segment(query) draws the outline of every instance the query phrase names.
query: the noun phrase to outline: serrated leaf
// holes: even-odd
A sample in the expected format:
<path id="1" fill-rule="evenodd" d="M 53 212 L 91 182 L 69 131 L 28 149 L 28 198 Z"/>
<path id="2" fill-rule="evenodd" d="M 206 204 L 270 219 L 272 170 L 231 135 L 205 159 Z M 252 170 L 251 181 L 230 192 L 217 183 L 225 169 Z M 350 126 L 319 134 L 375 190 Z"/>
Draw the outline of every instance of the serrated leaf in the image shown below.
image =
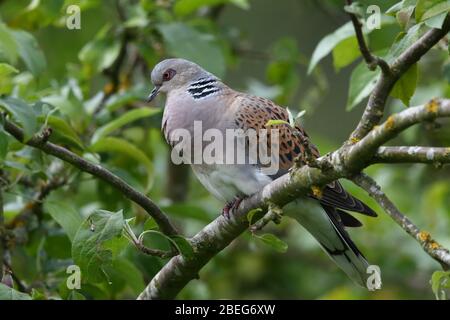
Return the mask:
<path id="1" fill-rule="evenodd" d="M 308 69 L 308 74 L 310 74 L 320 60 L 321 60 L 332 51 L 334 47 L 335 47 L 342 41 L 354 35 L 354 30 L 353 26 L 351 22 L 348 22 L 342 26 L 332 33 L 324 37 L 319 43 L 315 49 L 312 56 Z"/>
<path id="2" fill-rule="evenodd" d="M 114 213 L 104 210 L 97 210 L 87 218 L 78 229 L 72 243 L 72 256 L 75 263 L 79 266 L 82 271 L 82 276 L 84 280 L 96 283 L 104 281 L 106 278 L 104 268 L 112 263 L 112 251 L 104 247 L 105 242 L 121 235 L 122 230 L 124 223 L 122 210 Z"/>
<path id="3" fill-rule="evenodd" d="M 49 213 L 54 220 L 61 226 L 68 236 L 72 242 L 78 230 L 83 222 L 83 218 L 70 204 L 55 200 L 49 199 L 44 203 L 44 210 Z"/>
<path id="4" fill-rule="evenodd" d="M 152 108 L 142 108 L 138 109 L 129 111 L 117 118 L 96 130 L 92 138 L 91 143 L 96 143 L 99 139 L 108 135 L 114 131 L 126 125 L 127 124 L 140 119 L 154 115 L 160 112 L 160 109 Z"/>
<path id="5" fill-rule="evenodd" d="M 201 32 L 183 23 L 175 22 L 176 23 L 164 24 L 156 26 L 163 36 L 167 51 L 170 55 L 182 58 L 184 58 L 197 63 L 205 69 L 220 77 L 224 76 L 225 72 L 225 58 L 218 42 L 213 35 Z"/>
<path id="6" fill-rule="evenodd" d="M 364 62 L 362 62 L 354 69 L 351 75 L 350 80 L 349 92 L 347 101 L 347 105 L 346 110 L 348 111 L 352 109 L 357 105 L 370 94 L 373 90 L 376 84 L 377 79 L 380 73 L 380 70 L 373 71 L 369 70 Z"/>
<path id="7" fill-rule="evenodd" d="M 277 251 L 281 253 L 285 253 L 288 249 L 288 245 L 283 241 L 273 234 L 264 234 L 260 236 L 254 235 L 259 239 L 265 244 L 271 247 Z"/>
<path id="8" fill-rule="evenodd" d="M 97 141 L 97 142 L 90 146 L 90 150 L 94 152 L 118 152 L 135 160 L 145 166 L 147 173 L 147 189 L 150 188 L 153 181 L 153 165 L 151 161 L 144 152 L 126 140 L 114 137 L 103 137 Z"/>
<path id="9" fill-rule="evenodd" d="M 0 284 L 0 300 L 32 300 L 31 296 L 27 294 L 23 293 L 20 292 L 1 283 Z"/>
<path id="10" fill-rule="evenodd" d="M 34 36 L 27 32 L 23 31 L 15 31 L 12 33 L 17 45 L 18 53 L 25 64 L 32 74 L 36 76 L 42 73 L 46 68 L 46 60 L 43 52 L 40 48 Z"/>
<path id="11" fill-rule="evenodd" d="M 400 99 L 405 105 L 405 106 L 409 106 L 410 99 L 413 96 L 416 89 L 418 77 L 418 68 L 416 63 L 408 69 L 396 83 L 393 88 L 390 94 L 393 97 Z"/>
<path id="12" fill-rule="evenodd" d="M 21 124 L 24 132 L 25 140 L 27 140 L 33 136 L 37 132 L 38 128 L 37 124 L 36 115 L 32 107 L 30 106 L 22 100 L 16 98 L 10 97 L 0 98 L 0 106 L 1 106 L 12 114 L 15 119 Z"/>

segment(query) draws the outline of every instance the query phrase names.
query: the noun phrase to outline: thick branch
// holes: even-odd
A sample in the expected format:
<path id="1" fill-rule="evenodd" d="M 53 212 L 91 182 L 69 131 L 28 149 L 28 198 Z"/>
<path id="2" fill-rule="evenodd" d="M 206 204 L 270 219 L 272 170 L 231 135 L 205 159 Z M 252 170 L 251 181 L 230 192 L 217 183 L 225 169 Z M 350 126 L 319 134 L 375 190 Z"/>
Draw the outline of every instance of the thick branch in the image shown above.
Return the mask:
<path id="1" fill-rule="evenodd" d="M 380 146 L 393 138 L 399 133 L 409 127 L 417 123 L 425 121 L 431 121 L 439 117 L 450 117 L 450 99 L 435 99 L 423 106 L 411 107 L 399 113 L 392 115 L 381 125 L 375 128 L 359 142 L 349 147 L 348 151 L 345 155 L 346 161 L 349 168 L 356 167 L 361 168 L 367 165 L 375 154 Z"/>
<path id="2" fill-rule="evenodd" d="M 91 174 L 104 181 L 120 191 L 125 197 L 139 205 L 151 216 L 154 218 L 162 232 L 168 235 L 177 234 L 177 231 L 168 218 L 151 199 L 146 196 L 132 187 L 123 180 L 106 169 L 99 165 L 90 162 L 70 151 L 62 147 L 46 141 L 46 137 L 41 135 L 36 135 L 24 143 L 24 138 L 23 131 L 9 120 L 4 119 L 4 129 L 15 138 L 19 141 L 41 150 L 46 153 L 71 164 L 80 170 Z"/>
<path id="3" fill-rule="evenodd" d="M 407 146 L 399 146 L 395 147 L 380 147 L 377 151 L 372 160 L 373 163 L 417 163 L 440 164 L 446 164 L 450 163 L 450 148 L 440 147 Z"/>
<path id="4" fill-rule="evenodd" d="M 429 233 L 422 231 L 409 219 L 399 211 L 396 207 L 384 193 L 374 180 L 365 174 L 359 174 L 352 179 L 355 183 L 363 189 L 374 199 L 375 199 L 384 210 L 398 225 L 419 242 L 426 253 L 432 257 L 442 265 L 443 269 L 448 270 L 450 267 L 450 251 L 443 247 L 438 243 L 432 239 Z"/>
<path id="5" fill-rule="evenodd" d="M 229 220 L 221 216 L 217 218 L 198 233 L 191 240 L 196 253 L 195 259 L 187 260 L 179 255 L 172 258 L 151 281 L 145 290 L 140 294 L 139 299 L 170 299 L 175 297 L 178 293 L 189 281 L 198 278 L 198 272 L 210 259 L 225 248 L 236 238 L 248 228 L 247 214 L 251 209 L 262 208 L 251 220 L 256 221 L 264 215 L 270 204 L 282 207 L 293 200 L 310 193 L 313 187 L 321 187 L 335 180 L 360 171 L 369 164 L 371 158 L 381 144 L 408 126 L 421 121 L 433 119 L 439 116 L 450 115 L 450 100 L 434 100 L 427 105 L 408 109 L 392 117 L 394 122 L 388 120 L 388 124 L 379 127 L 372 133 L 355 145 L 342 147 L 329 155 L 319 158 L 318 163 L 327 162 L 327 170 L 306 166 L 295 168 L 289 173 L 273 181 L 256 194 L 242 201 L 236 214 Z M 360 158 L 365 161 L 355 161 Z M 367 143 L 369 148 L 364 147 Z"/>
<path id="6" fill-rule="evenodd" d="M 370 96 L 366 107 L 362 117 L 356 128 L 352 133 L 349 141 L 354 142 L 361 140 L 369 131 L 381 121 L 388 96 L 396 81 L 415 63 L 436 44 L 450 31 L 450 16 L 448 14 L 441 29 L 432 29 L 427 32 L 412 45 L 401 54 L 390 66 L 391 73 L 389 74 L 383 72 L 380 76 L 373 91 Z"/>

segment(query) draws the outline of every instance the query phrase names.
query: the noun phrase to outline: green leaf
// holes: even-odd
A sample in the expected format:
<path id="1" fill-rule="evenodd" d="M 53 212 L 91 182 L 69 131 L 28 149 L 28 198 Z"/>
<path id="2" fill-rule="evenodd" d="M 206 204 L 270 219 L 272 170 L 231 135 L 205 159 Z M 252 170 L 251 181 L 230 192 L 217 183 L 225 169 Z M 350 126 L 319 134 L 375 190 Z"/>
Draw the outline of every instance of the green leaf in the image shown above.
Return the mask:
<path id="1" fill-rule="evenodd" d="M 266 122 L 265 127 L 273 126 L 278 125 L 285 124 L 289 125 L 291 124 L 287 121 L 279 119 L 272 119 Z"/>
<path id="2" fill-rule="evenodd" d="M 85 220 L 79 228 L 76 233 L 72 243 L 72 256 L 75 263 L 79 266 L 82 271 L 83 279 L 94 283 L 104 281 L 106 276 L 105 271 L 105 267 L 109 266 L 112 261 L 112 251 L 104 247 L 105 242 L 121 235 L 124 223 L 122 210 L 115 213 L 103 210 L 97 210 Z"/>
<path id="3" fill-rule="evenodd" d="M 15 64 L 17 60 L 18 55 L 18 51 L 17 44 L 15 40 L 12 32 L 4 23 L 0 22 L 0 58 L 3 58 L 10 62 L 10 63 Z"/>
<path id="4" fill-rule="evenodd" d="M 440 14 L 430 18 L 424 21 L 424 22 L 428 27 L 433 28 L 441 29 L 448 13 L 446 12 Z"/>
<path id="5" fill-rule="evenodd" d="M 421 35 L 424 28 L 424 23 L 419 24 L 415 25 L 410 28 L 407 33 L 401 32 L 397 37 L 394 43 L 391 47 L 388 56 L 388 61 L 399 56 L 408 48 L 414 43 L 418 40 Z"/>
<path id="6" fill-rule="evenodd" d="M 243 9 L 248 9 L 249 5 L 248 0 L 179 0 L 175 2 L 174 9 L 175 14 L 179 16 L 186 16 L 203 7 L 209 6 L 209 7 L 213 6 L 227 3 L 231 3 Z"/>
<path id="7" fill-rule="evenodd" d="M 450 289 L 450 271 L 435 271 L 432 276 L 431 280 L 432 290 L 437 300 L 446 300 L 448 297 L 449 292 L 444 289 Z"/>
<path id="8" fill-rule="evenodd" d="M 124 258 L 118 258 L 113 261 L 112 267 L 116 273 L 117 272 L 119 276 L 124 279 L 127 285 L 132 289 L 134 294 L 137 295 L 145 288 L 145 283 L 140 270 L 135 267 L 135 265 L 128 260 Z"/>
<path id="9" fill-rule="evenodd" d="M 397 22 L 398 22 L 402 29 L 404 29 L 407 27 L 410 20 L 414 11 L 415 7 L 413 6 L 409 6 L 404 8 L 403 8 L 397 12 L 396 17 Z"/>
<path id="10" fill-rule="evenodd" d="M 184 203 L 175 203 L 170 205 L 161 207 L 163 210 L 169 214 L 181 217 L 184 219 L 189 218 L 205 222 L 211 222 L 211 217 L 208 212 L 208 211 L 198 205 L 194 204 Z"/>
<path id="11" fill-rule="evenodd" d="M 188 260 L 193 258 L 194 256 L 194 251 L 192 246 L 190 242 L 185 238 L 181 236 L 175 235 L 177 236 L 171 236 L 171 238 L 176 247 L 181 254 Z"/>
<path id="12" fill-rule="evenodd" d="M 108 36 L 109 26 L 106 26 L 100 30 L 92 41 L 88 42 L 80 51 L 78 57 L 83 63 L 89 65 L 92 70 L 97 73 L 111 66 L 117 58 L 120 52 L 121 44 L 118 40 Z"/>
<path id="13" fill-rule="evenodd" d="M 252 225 L 253 224 L 252 221 L 255 214 L 259 212 L 262 212 L 262 209 L 260 208 L 256 208 L 251 210 L 247 213 L 247 219 L 249 223 L 249 225 Z"/>
<path id="14" fill-rule="evenodd" d="M 321 60 L 332 51 L 334 47 L 335 47 L 342 41 L 354 35 L 354 30 L 353 26 L 351 22 L 348 22 L 342 26 L 332 33 L 324 37 L 319 43 L 315 49 L 312 56 L 308 69 L 308 74 L 310 74 L 320 60 Z"/>
<path id="15" fill-rule="evenodd" d="M 386 12 L 387 15 L 395 15 L 402 7 L 402 2 L 397 2 L 397 3 L 391 6 Z"/>
<path id="16" fill-rule="evenodd" d="M 442 2 L 446 0 L 418 0 L 415 9 L 415 16 L 416 22 L 421 22 L 425 13 L 426 12 L 430 9 L 437 4 Z"/>
<path id="17" fill-rule="evenodd" d="M 52 128 L 53 132 L 67 140 L 82 150 L 84 149 L 83 143 L 75 131 L 66 121 L 59 117 L 53 116 L 49 116 L 45 117 L 46 122 L 47 121 L 48 126 Z M 38 117 L 38 118 L 42 123 L 44 120 L 44 116 Z"/>
<path id="18" fill-rule="evenodd" d="M 16 98 L 10 97 L 0 98 L 0 106 L 1 106 L 13 115 L 13 116 L 22 126 L 26 141 L 30 138 L 37 132 L 38 128 L 37 124 L 36 115 L 32 107 L 31 107 L 26 103 L 22 100 Z"/>
<path id="19" fill-rule="evenodd" d="M 32 300 L 47 300 L 47 298 L 44 293 L 37 289 L 33 288 L 31 292 L 31 296 Z"/>
<path id="20" fill-rule="evenodd" d="M 4 129 L 0 129 L 0 161 L 3 161 L 7 155 L 9 142 L 8 135 L 2 130 Z"/>
<path id="21" fill-rule="evenodd" d="M 34 36 L 27 32 L 23 31 L 14 31 L 13 34 L 15 40 L 17 44 L 19 54 L 21 58 L 24 62 L 27 67 L 31 72 L 34 76 L 41 74 L 46 68 L 46 60 L 43 52 L 40 48 Z"/>
<path id="22" fill-rule="evenodd" d="M 32 299 L 30 295 L 23 293 L 20 292 L 1 283 L 0 284 L 0 300 L 30 300 Z"/>
<path id="23" fill-rule="evenodd" d="M 160 113 L 161 109 L 151 108 L 139 108 L 141 109 L 132 110 L 127 112 L 119 117 L 96 130 L 92 138 L 91 143 L 96 143 L 99 139 L 108 135 L 112 132 L 122 127 L 127 124 L 140 119 L 154 115 Z"/>
<path id="24" fill-rule="evenodd" d="M 393 97 L 400 99 L 405 105 L 405 106 L 409 106 L 410 99 L 413 96 L 416 89 L 418 77 L 418 68 L 416 63 L 408 69 L 396 83 L 393 88 L 390 94 Z"/>
<path id="25" fill-rule="evenodd" d="M 177 23 L 161 24 L 157 26 L 158 29 L 162 34 L 169 54 L 180 58 L 184 58 L 195 62 L 207 70 L 220 77 L 224 76 L 225 72 L 225 58 L 218 42 L 213 35 L 200 32 L 184 23 L 176 22 Z"/>
<path id="26" fill-rule="evenodd" d="M 83 223 L 83 219 L 81 215 L 68 203 L 56 200 L 48 199 L 44 204 L 44 210 L 49 213 L 54 220 L 61 226 L 68 236 L 72 242 L 78 230 Z"/>
<path id="27" fill-rule="evenodd" d="M 144 152 L 134 145 L 127 141 L 123 139 L 112 137 L 103 137 L 97 141 L 97 142 L 90 146 L 90 149 L 94 152 L 118 152 L 135 160 L 146 167 L 147 175 L 147 190 L 151 187 L 153 180 L 153 165 L 151 161 Z"/>
<path id="28" fill-rule="evenodd" d="M 285 253 L 288 249 L 288 245 L 283 241 L 277 237 L 273 234 L 264 234 L 260 236 L 256 235 L 253 236 L 255 236 L 259 239 L 265 244 L 271 247 L 277 251 L 281 253 Z"/>
<path id="29" fill-rule="evenodd" d="M 186 259 L 190 259 L 194 258 L 194 250 L 191 244 L 187 239 L 183 237 L 178 235 L 172 236 L 168 236 L 159 231 L 155 230 L 145 230 L 139 235 L 138 240 L 139 242 L 143 242 L 144 236 L 147 234 L 155 234 L 167 240 L 173 245 L 176 247 L 177 251 L 183 255 Z"/>
<path id="30" fill-rule="evenodd" d="M 0 63 L 0 80 L 5 77 L 10 75 L 11 74 L 20 72 L 17 69 L 10 65 L 6 63 Z"/>
<path id="31" fill-rule="evenodd" d="M 422 20 L 426 20 L 442 14 L 446 14 L 449 12 L 450 8 L 450 0 L 446 0 L 448 1 L 443 1 L 436 4 L 422 14 Z"/>
<path id="32" fill-rule="evenodd" d="M 75 290 L 72 290 L 69 295 L 68 294 L 67 300 L 86 300 L 86 297 L 80 293 Z"/>
<path id="33" fill-rule="evenodd" d="M 332 52 L 333 60 L 333 64 L 336 71 L 338 71 L 342 68 L 350 64 L 360 56 L 360 52 L 356 36 L 352 36 L 342 41 L 334 48 Z"/>
<path id="34" fill-rule="evenodd" d="M 354 69 L 351 75 L 350 80 L 350 84 L 346 110 L 348 111 L 352 109 L 357 105 L 370 94 L 373 90 L 376 84 L 377 79 L 380 73 L 380 70 L 373 71 L 369 70 L 364 62 L 362 62 Z"/>

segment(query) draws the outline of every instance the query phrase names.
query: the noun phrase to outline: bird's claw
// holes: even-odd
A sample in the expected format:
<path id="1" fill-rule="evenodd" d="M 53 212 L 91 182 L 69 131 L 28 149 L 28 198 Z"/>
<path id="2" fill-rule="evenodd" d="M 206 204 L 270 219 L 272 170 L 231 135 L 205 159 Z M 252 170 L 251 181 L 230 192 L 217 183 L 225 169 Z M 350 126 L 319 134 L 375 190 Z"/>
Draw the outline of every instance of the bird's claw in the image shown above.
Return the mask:
<path id="1" fill-rule="evenodd" d="M 222 215 L 226 217 L 228 219 L 230 219 L 230 214 L 234 214 L 238 208 L 243 199 L 243 198 L 236 197 L 235 199 L 227 203 L 222 210 Z"/>

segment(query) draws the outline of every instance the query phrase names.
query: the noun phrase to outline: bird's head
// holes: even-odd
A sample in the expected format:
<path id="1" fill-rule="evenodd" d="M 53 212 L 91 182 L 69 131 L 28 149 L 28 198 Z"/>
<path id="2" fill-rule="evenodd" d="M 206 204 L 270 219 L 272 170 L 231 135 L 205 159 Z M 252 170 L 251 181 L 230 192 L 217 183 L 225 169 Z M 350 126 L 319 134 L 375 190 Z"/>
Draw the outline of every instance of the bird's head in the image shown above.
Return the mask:
<path id="1" fill-rule="evenodd" d="M 147 100 L 147 103 L 154 99 L 159 92 L 168 93 L 172 90 L 181 88 L 198 79 L 206 77 L 211 78 L 215 78 L 215 76 L 205 70 L 198 65 L 188 60 L 177 58 L 172 59 L 167 59 L 160 62 L 155 66 L 151 73 L 151 80 L 154 86 L 154 87 Z"/>

